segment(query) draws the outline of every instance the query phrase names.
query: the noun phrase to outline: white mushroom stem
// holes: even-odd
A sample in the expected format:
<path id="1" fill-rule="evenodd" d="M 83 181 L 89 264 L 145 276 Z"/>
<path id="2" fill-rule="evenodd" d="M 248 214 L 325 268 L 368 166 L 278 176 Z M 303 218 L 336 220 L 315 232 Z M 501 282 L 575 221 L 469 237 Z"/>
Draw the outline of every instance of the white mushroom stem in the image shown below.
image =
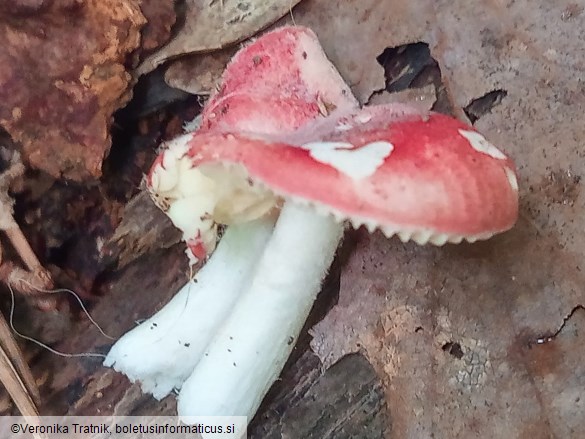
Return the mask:
<path id="1" fill-rule="evenodd" d="M 242 291 L 250 284 L 256 263 L 260 257 L 273 230 L 274 219 L 266 218 L 240 225 L 232 226 L 227 230 L 215 252 L 205 266 L 175 295 L 173 299 L 156 314 L 123 336 L 112 348 L 103 364 L 123 373 L 133 382 L 140 381 L 143 391 L 151 393 L 157 400 L 167 395 L 174 389 L 179 389 L 200 359 L 205 348 L 232 309 Z"/>
<path id="2" fill-rule="evenodd" d="M 332 218 L 315 214 L 314 209 L 287 202 L 283 208 L 273 234 L 256 266 L 253 279 L 241 296 L 232 311 L 207 348 L 203 357 L 182 387 L 178 401 L 178 414 L 189 422 L 195 422 L 197 416 L 246 416 L 251 420 L 265 395 L 280 373 L 306 320 L 330 265 L 343 232 L 343 226 Z"/>

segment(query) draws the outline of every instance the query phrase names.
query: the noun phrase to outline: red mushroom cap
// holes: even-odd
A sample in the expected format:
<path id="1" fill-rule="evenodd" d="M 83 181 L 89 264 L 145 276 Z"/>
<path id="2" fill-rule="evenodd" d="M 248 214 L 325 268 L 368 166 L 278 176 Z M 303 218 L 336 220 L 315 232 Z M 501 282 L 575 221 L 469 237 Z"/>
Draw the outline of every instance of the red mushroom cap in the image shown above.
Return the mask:
<path id="1" fill-rule="evenodd" d="M 265 186 L 282 197 L 315 205 L 319 211 L 331 213 L 340 219 L 350 219 L 355 226 L 366 224 L 369 229 L 380 228 L 389 236 L 397 233 L 402 240 L 412 239 L 420 243 L 430 241 L 435 244 L 486 239 L 513 226 L 518 215 L 518 186 L 513 162 L 471 127 L 445 115 L 435 113 L 423 114 L 402 105 L 392 104 L 347 112 L 319 121 L 290 135 L 276 139 L 261 135 L 247 136 L 240 134 L 212 133 L 195 136 L 187 143 L 193 166 L 215 163 L 242 165 L 250 179 Z"/>
<path id="2" fill-rule="evenodd" d="M 216 101 L 212 111 L 206 108 L 203 113 L 206 117 L 203 121 L 199 132 L 212 130 L 217 131 L 234 131 L 270 134 L 285 133 L 300 128 L 306 123 L 315 119 L 321 115 L 319 106 L 316 99 L 310 100 L 300 99 L 294 96 L 281 97 L 277 95 L 234 94 Z"/>
<path id="3" fill-rule="evenodd" d="M 202 112 L 201 131 L 218 129 L 256 132 L 261 133 L 277 133 L 288 132 L 298 128 L 308 121 L 327 114 L 334 109 L 349 109 L 358 105 L 349 88 L 324 53 L 316 36 L 310 29 L 302 27 L 285 26 L 265 34 L 238 52 L 229 63 L 222 77 L 222 84 L 219 90 L 208 102 Z"/>

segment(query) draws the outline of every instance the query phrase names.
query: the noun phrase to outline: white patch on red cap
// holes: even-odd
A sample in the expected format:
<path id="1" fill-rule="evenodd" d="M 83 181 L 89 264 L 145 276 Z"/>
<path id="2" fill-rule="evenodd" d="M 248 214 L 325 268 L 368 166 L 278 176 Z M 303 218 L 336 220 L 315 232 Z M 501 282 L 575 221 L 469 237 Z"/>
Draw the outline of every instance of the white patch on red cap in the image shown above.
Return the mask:
<path id="1" fill-rule="evenodd" d="M 372 115 L 370 114 L 359 113 L 356 117 L 355 120 L 362 124 L 368 123 L 372 118 Z"/>
<path id="2" fill-rule="evenodd" d="M 489 142 L 479 133 L 474 131 L 459 129 L 459 134 L 466 138 L 474 150 L 486 154 L 494 158 L 504 160 L 508 157 L 504 154 L 497 148 Z"/>
<path id="3" fill-rule="evenodd" d="M 344 142 L 313 142 L 302 145 L 301 148 L 309 151 L 311 157 L 318 162 L 331 166 L 340 172 L 356 180 L 363 179 L 372 176 L 384 162 L 394 149 L 394 145 L 388 142 L 382 141 L 366 144 L 356 149 L 352 144 Z"/>

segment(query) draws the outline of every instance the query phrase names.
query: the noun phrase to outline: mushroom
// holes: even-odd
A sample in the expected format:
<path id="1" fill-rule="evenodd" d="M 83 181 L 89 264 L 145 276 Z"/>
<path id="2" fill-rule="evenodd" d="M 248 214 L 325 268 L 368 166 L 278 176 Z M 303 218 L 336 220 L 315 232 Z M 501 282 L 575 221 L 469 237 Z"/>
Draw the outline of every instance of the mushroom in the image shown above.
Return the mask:
<path id="1" fill-rule="evenodd" d="M 240 223 L 256 217 L 267 216 L 256 221 L 228 228 L 213 256 L 191 281 L 186 284 L 165 307 L 122 337 L 110 350 L 103 364 L 125 374 L 132 381 L 140 381 L 142 389 L 159 399 L 180 388 L 199 360 L 205 348 L 249 282 L 255 266 L 272 230 L 275 216 L 270 214 L 278 200 L 267 191 L 253 191 L 247 181 L 229 176 L 218 184 L 190 168 L 190 162 L 182 160 L 192 136 L 229 130 L 269 134 L 290 132 L 316 118 L 321 118 L 334 108 L 345 109 L 357 107 L 358 103 L 322 50 L 314 33 L 310 29 L 299 27 L 283 27 L 263 35 L 237 53 L 224 72 L 221 87 L 202 110 L 200 127 L 195 134 L 188 134 L 171 141 L 155 162 L 147 179 L 147 186 L 157 204 L 183 232 L 191 265 L 204 258 L 216 248 L 217 222 L 232 223 L 235 216 Z M 225 207 L 220 200 L 212 216 L 207 211 L 218 198 L 225 200 Z"/>
<path id="2" fill-rule="evenodd" d="M 201 115 L 201 125 L 197 133 L 229 131 L 282 135 L 293 131 L 313 120 L 328 115 L 330 111 L 356 108 L 359 104 L 341 77 L 324 53 L 315 34 L 311 30 L 301 27 L 283 27 L 266 34 L 236 54 L 224 72 L 221 87 L 205 106 Z M 206 195 L 193 193 L 188 197 L 176 193 L 202 184 L 180 177 L 188 184 L 176 185 L 177 174 L 155 172 L 158 164 L 167 169 L 167 163 L 175 160 L 174 154 L 183 155 L 185 145 L 169 147 L 167 152 L 159 156 L 149 175 L 148 187 L 157 204 L 167 213 L 177 227 L 182 230 L 189 250 L 188 254 L 192 264 L 206 257 L 214 248 L 216 241 L 216 223 L 231 224 L 231 218 L 222 218 L 219 212 L 214 219 L 205 212 Z M 275 204 L 268 194 L 268 200 L 257 196 L 253 206 L 248 204 L 251 200 L 243 196 L 236 201 L 232 196 L 228 203 L 238 203 L 237 215 L 243 220 L 244 215 L 257 215 L 257 211 L 265 211 Z M 227 178 L 217 189 L 224 192 L 234 180 Z M 189 139 L 188 135 L 173 141 L 177 145 Z M 196 203 L 199 207 L 199 213 L 191 209 Z M 188 170 L 178 170 L 177 172 L 188 174 Z M 243 194 L 247 191 L 231 188 Z"/>
<path id="3" fill-rule="evenodd" d="M 186 169 L 198 177 L 191 180 L 232 187 L 238 190 L 208 194 L 206 208 L 211 217 L 239 222 L 241 209 L 237 200 L 247 188 L 246 196 L 259 202 L 284 200 L 274 231 L 255 268 L 254 274 L 179 393 L 178 410 L 180 416 L 241 415 L 251 419 L 266 393 L 278 376 L 306 319 L 341 238 L 346 220 L 356 227 L 364 225 L 371 231 L 380 228 L 387 237 L 397 235 L 402 240 L 439 245 L 487 239 L 514 226 L 518 211 L 518 187 L 513 162 L 471 127 L 442 114 L 424 113 L 404 105 L 391 105 L 339 111 L 285 136 L 215 132 L 193 135 L 186 139 L 181 154 L 173 154 L 177 162 L 154 171 L 168 173 L 172 168 Z M 262 212 L 252 209 L 255 215 L 243 217 L 248 221 Z"/>
<path id="4" fill-rule="evenodd" d="M 517 216 L 517 184 L 513 162 L 471 127 L 444 115 L 422 112 L 400 104 L 359 109 L 344 83 L 322 53 L 311 31 L 285 27 L 279 37 L 263 45 L 271 32 L 245 48 L 226 69 L 224 84 L 203 110 L 201 129 L 172 141 L 155 162 L 146 183 L 156 202 L 184 232 L 192 262 L 207 256 L 215 248 L 217 223 L 230 225 L 213 256 L 197 275 L 198 284 L 188 284 L 162 311 L 125 336 L 112 349 L 104 363 L 125 373 L 159 398 L 180 387 L 178 407 L 180 416 L 237 415 L 253 416 L 262 399 L 282 369 L 317 294 L 341 238 L 346 220 L 356 227 L 364 225 L 371 231 L 379 228 L 388 236 L 397 235 L 404 241 L 438 244 L 486 239 L 513 226 Z M 280 208 L 280 214 L 273 232 L 270 217 Z M 290 55 L 296 63 L 287 64 L 273 61 Z M 269 66 L 262 75 L 250 66 Z M 288 50 L 279 50 L 290 38 L 292 42 Z"/>

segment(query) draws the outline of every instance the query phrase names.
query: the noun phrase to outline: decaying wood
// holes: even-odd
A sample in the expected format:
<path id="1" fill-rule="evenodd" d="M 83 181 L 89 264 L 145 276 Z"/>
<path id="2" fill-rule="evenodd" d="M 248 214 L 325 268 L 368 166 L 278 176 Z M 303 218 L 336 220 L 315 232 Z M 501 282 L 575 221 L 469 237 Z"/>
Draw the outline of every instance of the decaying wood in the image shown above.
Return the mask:
<path id="1" fill-rule="evenodd" d="M 309 351 L 308 328 L 321 318 L 332 305 L 339 283 L 340 266 L 337 262 L 333 268 L 294 353 L 281 378 L 272 389 L 250 427 L 251 438 L 297 437 L 318 438 L 351 438 L 360 432 L 360 438 L 381 438 L 387 423 L 382 387 L 372 368 L 362 356 L 350 356 L 324 373 L 317 357 Z M 42 414 L 99 415 L 176 415 L 175 396 L 170 396 L 159 402 L 141 392 L 138 384 L 132 384 L 121 374 L 101 366 L 101 358 L 71 359 L 44 355 L 42 362 L 33 365 L 35 369 L 49 369 L 52 379 L 42 390 L 47 397 L 41 410 Z M 106 333 L 115 336 L 121 335 L 134 326 L 136 321 L 150 316 L 164 305 L 186 280 L 187 264 L 182 245 L 178 244 L 169 249 L 160 249 L 126 265 L 117 278 L 108 283 L 108 292 L 92 310 L 93 318 L 101 323 Z M 107 352 L 112 343 L 100 335 L 96 328 L 84 321 L 75 328 L 76 336 L 65 340 L 56 347 L 64 352 Z"/>
<path id="2" fill-rule="evenodd" d="M 166 215 L 155 206 L 147 192 L 143 191 L 130 200 L 124 209 L 121 222 L 113 235 L 104 245 L 101 254 L 103 258 L 113 261 L 117 261 L 117 267 L 121 268 L 143 255 L 161 248 L 168 248 L 180 241 L 180 233 L 172 224 Z"/>
<path id="3" fill-rule="evenodd" d="M 381 439 L 390 432 L 389 420 L 387 416 L 382 385 L 373 369 L 363 357 L 358 355 L 347 356 L 321 375 L 320 362 L 313 353 L 307 351 L 299 360 L 288 368 L 283 375 L 281 383 L 277 384 L 278 394 L 273 396 L 273 400 L 264 406 L 250 427 L 249 438 L 256 439 L 304 438 L 311 439 Z"/>
<path id="4" fill-rule="evenodd" d="M 112 279 L 103 286 L 107 293 L 91 310 L 94 320 L 100 324 L 105 332 L 113 337 L 119 337 L 133 327 L 141 320 L 150 316 L 161 308 L 186 281 L 188 270 L 187 262 L 182 246 L 178 245 L 168 249 L 160 250 L 142 259 L 129 264 L 116 279 Z M 122 415 L 129 414 L 144 402 L 138 394 L 130 398 L 132 402 L 120 403 L 128 400 L 126 393 L 130 391 L 130 384 L 124 376 L 101 366 L 103 358 L 98 357 L 76 358 L 65 358 L 47 355 L 42 357 L 40 361 L 32 366 L 34 371 L 48 370 L 51 378 L 45 387 L 41 389 L 42 394 L 47 396 L 41 409 L 41 413 L 86 415 L 113 414 L 118 404 L 128 408 L 125 413 L 115 412 Z M 60 351 L 70 353 L 107 353 L 113 342 L 105 337 L 88 321 L 84 320 L 73 329 L 74 337 L 70 337 L 53 346 Z"/>

